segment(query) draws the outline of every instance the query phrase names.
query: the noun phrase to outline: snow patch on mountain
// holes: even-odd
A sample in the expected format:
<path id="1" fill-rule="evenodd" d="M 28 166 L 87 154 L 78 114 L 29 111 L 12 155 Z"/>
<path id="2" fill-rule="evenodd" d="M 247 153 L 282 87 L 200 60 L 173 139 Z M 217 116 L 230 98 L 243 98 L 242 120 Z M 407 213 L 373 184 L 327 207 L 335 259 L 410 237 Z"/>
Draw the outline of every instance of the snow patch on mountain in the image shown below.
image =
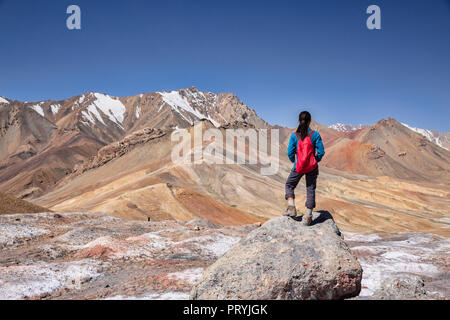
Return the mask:
<path id="1" fill-rule="evenodd" d="M 177 112 L 187 121 L 193 125 L 193 121 L 187 118 L 183 113 L 183 111 L 195 116 L 200 119 L 207 119 L 212 122 L 217 128 L 221 125 L 218 123 L 209 116 L 203 114 L 190 105 L 187 99 L 186 99 L 177 91 L 173 91 L 169 92 L 158 92 L 162 97 L 164 102 L 171 106 L 173 110 Z M 198 99 L 197 95 L 192 97 L 195 99 Z M 204 93 L 197 93 L 202 95 Z"/>
<path id="2" fill-rule="evenodd" d="M 106 125 L 99 111 L 100 111 L 109 118 L 112 122 L 116 123 L 119 127 L 123 128 L 122 123 L 124 119 L 124 115 L 126 110 L 125 106 L 118 100 L 106 95 L 98 93 L 94 93 L 95 99 L 92 104 L 87 107 L 88 112 L 84 111 L 82 113 L 90 122 L 94 124 L 95 120 L 92 115 L 99 121 L 105 125 Z"/>
<path id="3" fill-rule="evenodd" d="M 44 117 L 44 112 L 41 106 L 42 103 L 43 105 L 43 102 L 38 103 L 40 104 L 33 105 L 29 107 L 31 108 L 38 113 L 43 117 Z"/>
<path id="4" fill-rule="evenodd" d="M 78 100 L 78 104 L 84 103 L 83 102 L 85 98 L 85 95 L 84 94 L 81 96 L 80 97 Z"/>
<path id="5" fill-rule="evenodd" d="M 8 101 L 2 97 L 0 95 L 0 103 L 10 104 L 9 103 L 9 101 Z"/>
<path id="6" fill-rule="evenodd" d="M 110 96 L 98 93 L 94 94 L 97 99 L 95 103 L 100 110 L 109 117 L 111 121 L 115 122 L 120 125 L 121 125 L 124 119 L 124 115 L 126 110 L 125 106 L 118 99 L 114 99 Z"/>
<path id="7" fill-rule="evenodd" d="M 61 105 L 59 104 L 54 104 L 50 106 L 51 108 L 51 110 L 53 114 L 57 114 L 59 110 L 61 107 Z"/>
<path id="8" fill-rule="evenodd" d="M 136 118 L 139 119 L 141 110 L 139 105 L 138 107 L 137 105 L 136 112 Z"/>
<path id="9" fill-rule="evenodd" d="M 94 118 L 93 119 L 92 114 L 94 115 L 96 119 L 105 125 L 104 121 L 103 120 L 97 110 L 95 106 L 90 106 L 89 105 L 88 110 L 90 112 L 82 111 L 82 114 L 90 123 L 95 124 L 96 122 Z"/>
<path id="10" fill-rule="evenodd" d="M 402 123 L 401 124 L 409 129 L 426 137 L 430 142 L 434 143 L 440 147 L 445 149 L 448 150 L 450 150 L 444 146 L 441 139 L 443 138 L 441 137 L 440 137 L 438 133 L 431 130 L 423 129 L 409 126 L 408 124 Z"/>
<path id="11" fill-rule="evenodd" d="M 330 126 L 328 127 L 330 128 L 340 132 L 348 132 L 358 130 L 364 128 L 365 126 L 361 124 L 355 126 L 355 125 L 346 124 L 338 123 L 337 123 Z"/>

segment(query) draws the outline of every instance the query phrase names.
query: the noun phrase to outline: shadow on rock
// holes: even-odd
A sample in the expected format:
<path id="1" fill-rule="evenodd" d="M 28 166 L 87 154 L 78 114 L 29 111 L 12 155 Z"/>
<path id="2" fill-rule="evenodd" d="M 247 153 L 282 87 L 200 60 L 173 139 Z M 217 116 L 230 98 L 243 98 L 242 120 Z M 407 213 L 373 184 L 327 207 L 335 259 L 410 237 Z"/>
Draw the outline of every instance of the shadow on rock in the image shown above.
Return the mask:
<path id="1" fill-rule="evenodd" d="M 323 223 L 326 221 L 331 219 L 334 223 L 334 220 L 330 212 L 325 210 L 319 210 L 321 211 L 314 212 L 312 221 L 311 226 L 313 226 L 317 224 Z M 299 216 L 292 218 L 294 220 L 300 222 L 302 221 L 303 215 L 301 216 Z"/>

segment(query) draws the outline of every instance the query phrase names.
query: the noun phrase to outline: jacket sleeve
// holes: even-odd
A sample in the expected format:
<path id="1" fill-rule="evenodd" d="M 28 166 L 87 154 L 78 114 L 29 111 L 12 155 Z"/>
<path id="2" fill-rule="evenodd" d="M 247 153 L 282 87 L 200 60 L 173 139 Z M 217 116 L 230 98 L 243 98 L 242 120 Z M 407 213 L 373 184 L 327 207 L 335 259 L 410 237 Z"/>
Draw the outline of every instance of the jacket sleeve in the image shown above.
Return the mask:
<path id="1" fill-rule="evenodd" d="M 292 163 L 296 162 L 295 161 L 296 154 L 297 150 L 297 146 L 298 142 L 297 137 L 296 138 L 295 134 L 292 134 L 290 138 L 289 143 L 287 155 Z"/>
<path id="2" fill-rule="evenodd" d="M 320 136 L 319 132 L 316 131 L 314 134 L 314 143 L 316 151 L 316 158 L 317 162 L 320 162 L 325 154 L 324 146 L 322 140 L 321 136 Z"/>

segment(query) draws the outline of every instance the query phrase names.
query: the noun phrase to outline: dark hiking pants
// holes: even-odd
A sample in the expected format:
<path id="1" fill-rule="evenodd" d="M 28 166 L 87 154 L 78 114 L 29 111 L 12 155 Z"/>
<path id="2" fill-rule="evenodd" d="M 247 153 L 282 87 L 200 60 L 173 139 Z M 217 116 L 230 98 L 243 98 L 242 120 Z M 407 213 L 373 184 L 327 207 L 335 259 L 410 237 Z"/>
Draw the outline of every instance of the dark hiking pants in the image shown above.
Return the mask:
<path id="1" fill-rule="evenodd" d="M 287 179 L 285 187 L 286 194 L 285 196 L 286 200 L 289 198 L 295 198 L 294 190 L 297 186 L 303 175 L 306 175 L 306 201 L 305 206 L 309 209 L 314 209 L 316 205 L 315 200 L 315 194 L 317 177 L 319 173 L 318 167 L 314 170 L 305 174 L 301 174 L 297 173 L 295 166 L 291 171 Z"/>

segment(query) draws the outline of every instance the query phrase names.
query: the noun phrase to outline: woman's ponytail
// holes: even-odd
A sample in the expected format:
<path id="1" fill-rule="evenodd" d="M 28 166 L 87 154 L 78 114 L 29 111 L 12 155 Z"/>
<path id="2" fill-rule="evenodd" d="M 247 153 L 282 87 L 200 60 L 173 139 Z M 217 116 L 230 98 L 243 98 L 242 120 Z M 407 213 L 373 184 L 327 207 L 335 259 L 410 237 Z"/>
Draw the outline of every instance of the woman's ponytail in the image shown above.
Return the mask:
<path id="1" fill-rule="evenodd" d="M 311 121 L 311 115 L 309 112 L 305 111 L 304 111 L 300 113 L 299 118 L 299 125 L 297 129 L 297 133 L 300 133 L 301 139 L 302 140 L 307 136 L 308 132 L 308 128 Z"/>

